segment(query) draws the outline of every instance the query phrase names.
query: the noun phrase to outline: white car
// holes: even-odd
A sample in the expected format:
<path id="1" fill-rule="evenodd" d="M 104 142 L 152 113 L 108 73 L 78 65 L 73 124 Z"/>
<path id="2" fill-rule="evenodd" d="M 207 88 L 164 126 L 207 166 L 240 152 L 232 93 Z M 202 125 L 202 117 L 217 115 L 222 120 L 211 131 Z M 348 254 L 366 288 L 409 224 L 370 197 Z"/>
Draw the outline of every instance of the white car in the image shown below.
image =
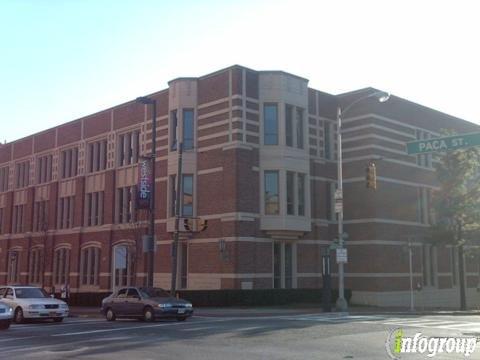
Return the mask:
<path id="1" fill-rule="evenodd" d="M 8 305 L 0 301 L 0 330 L 4 330 L 8 329 L 12 320 L 13 316 L 13 309 Z"/>
<path id="2" fill-rule="evenodd" d="M 29 286 L 7 286 L 3 287 L 0 287 L 0 300 L 2 301 L 13 309 L 15 323 L 21 323 L 26 319 L 52 319 L 56 322 L 61 322 L 69 313 L 69 308 L 67 304 L 60 300 L 52 298 L 42 288 Z"/>

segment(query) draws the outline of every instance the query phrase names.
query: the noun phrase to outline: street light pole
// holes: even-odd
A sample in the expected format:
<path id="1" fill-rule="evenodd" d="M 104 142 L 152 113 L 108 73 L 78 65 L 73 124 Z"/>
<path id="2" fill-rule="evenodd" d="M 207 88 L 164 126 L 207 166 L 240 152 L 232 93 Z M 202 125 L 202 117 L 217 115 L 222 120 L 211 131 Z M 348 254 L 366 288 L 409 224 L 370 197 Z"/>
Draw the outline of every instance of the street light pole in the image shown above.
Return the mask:
<path id="1" fill-rule="evenodd" d="M 151 161 L 151 172 L 152 182 L 150 192 L 150 205 L 149 209 L 150 214 L 148 234 L 149 235 L 148 240 L 147 265 L 147 287 L 153 287 L 154 267 L 155 230 L 155 190 L 156 186 L 155 181 L 156 177 L 155 172 L 156 144 L 156 130 L 157 126 L 156 117 L 156 100 L 146 97 L 140 97 L 136 99 L 136 101 L 145 105 L 152 105 L 152 138 Z"/>
<path id="2" fill-rule="evenodd" d="M 344 216 L 343 207 L 343 188 L 342 157 L 342 116 L 356 104 L 370 97 L 377 97 L 379 102 L 384 102 L 388 100 L 390 96 L 389 94 L 382 91 L 376 91 L 367 95 L 357 99 L 344 108 L 342 112 L 342 106 L 337 106 L 337 183 L 338 181 L 337 187 L 336 198 L 338 198 L 341 204 L 337 211 L 338 213 L 338 249 L 344 249 L 343 214 Z M 339 279 L 338 290 L 338 298 L 336 304 L 337 311 L 347 311 L 348 305 L 345 298 L 344 283 L 344 262 L 338 262 L 337 258 L 338 268 L 338 275 Z"/>

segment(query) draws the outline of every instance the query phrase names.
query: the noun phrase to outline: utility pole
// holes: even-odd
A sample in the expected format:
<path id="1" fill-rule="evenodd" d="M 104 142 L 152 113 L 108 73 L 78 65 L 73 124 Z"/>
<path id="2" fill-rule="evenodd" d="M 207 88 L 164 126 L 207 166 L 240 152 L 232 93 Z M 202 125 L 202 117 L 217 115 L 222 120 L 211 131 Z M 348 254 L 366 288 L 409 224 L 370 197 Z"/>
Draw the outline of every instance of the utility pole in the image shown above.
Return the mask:
<path id="1" fill-rule="evenodd" d="M 179 141 L 178 148 L 178 157 L 177 182 L 175 196 L 175 221 L 174 234 L 173 238 L 171 256 L 172 254 L 172 267 L 171 272 L 172 276 L 171 281 L 171 295 L 175 296 L 176 287 L 177 269 L 177 255 L 179 235 L 180 208 L 182 200 L 181 198 L 182 191 L 181 187 L 182 183 L 182 175 L 183 143 Z"/>
<path id="2" fill-rule="evenodd" d="M 410 236 L 408 239 L 409 265 L 409 269 L 410 285 L 410 311 L 413 312 L 414 310 L 414 299 L 413 278 L 413 248 L 412 239 Z"/>

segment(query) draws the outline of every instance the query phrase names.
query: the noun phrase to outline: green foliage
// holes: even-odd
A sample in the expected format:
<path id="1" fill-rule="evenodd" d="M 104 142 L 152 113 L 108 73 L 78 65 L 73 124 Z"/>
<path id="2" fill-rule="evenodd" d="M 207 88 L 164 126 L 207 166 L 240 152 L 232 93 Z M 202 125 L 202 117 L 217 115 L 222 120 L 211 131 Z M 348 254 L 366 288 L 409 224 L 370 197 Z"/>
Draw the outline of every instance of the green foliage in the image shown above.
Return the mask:
<path id="1" fill-rule="evenodd" d="M 439 163 L 435 165 L 437 178 L 441 189 L 436 192 L 433 201 L 433 207 L 437 223 L 431 227 L 429 239 L 433 243 L 446 243 L 454 245 L 461 245 L 470 240 L 478 238 L 480 230 L 480 149 L 475 147 L 441 153 Z M 454 135 L 453 131 L 444 131 L 444 135 Z"/>

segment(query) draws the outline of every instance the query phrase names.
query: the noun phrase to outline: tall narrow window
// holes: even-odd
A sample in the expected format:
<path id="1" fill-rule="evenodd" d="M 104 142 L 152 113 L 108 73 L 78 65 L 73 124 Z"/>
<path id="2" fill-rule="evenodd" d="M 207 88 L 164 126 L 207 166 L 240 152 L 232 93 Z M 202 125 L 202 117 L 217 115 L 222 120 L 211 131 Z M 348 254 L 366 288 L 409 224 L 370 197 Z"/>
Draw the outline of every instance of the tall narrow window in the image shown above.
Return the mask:
<path id="1" fill-rule="evenodd" d="M 170 190 L 170 216 L 175 216 L 176 208 L 176 185 L 177 187 L 176 180 L 176 175 L 171 175 L 170 178 L 170 182 L 169 186 Z"/>
<path id="2" fill-rule="evenodd" d="M 44 232 L 48 230 L 48 217 L 49 219 L 48 210 L 48 203 L 50 203 L 46 200 L 35 201 L 34 206 L 33 231 L 42 232 Z"/>
<path id="3" fill-rule="evenodd" d="M 284 281 L 284 288 L 288 289 L 292 288 L 293 282 L 292 284 L 293 276 L 293 257 L 292 244 L 285 243 L 284 246 L 284 272 L 285 276 Z"/>
<path id="4" fill-rule="evenodd" d="M 182 243 L 181 246 L 181 254 L 180 275 L 180 285 L 181 289 L 186 289 L 187 287 L 188 271 L 188 244 L 186 243 Z"/>
<path id="5" fill-rule="evenodd" d="M 278 123 L 277 104 L 264 104 L 264 145 L 278 145 Z"/>
<path id="6" fill-rule="evenodd" d="M 13 213 L 12 232 L 15 233 L 22 233 L 24 230 L 24 211 L 25 205 L 15 205 L 13 209 Z"/>
<path id="7" fill-rule="evenodd" d="M 295 215 L 295 200 L 294 181 L 294 177 L 295 173 L 293 172 L 287 171 L 286 178 L 286 186 L 287 192 L 286 196 L 287 200 L 287 214 L 290 215 Z"/>
<path id="8" fill-rule="evenodd" d="M 171 110 L 171 125 L 170 127 L 171 131 L 170 142 L 171 146 L 170 147 L 172 151 L 178 150 L 177 149 L 177 133 L 178 127 L 177 110 L 173 110 L 172 112 Z"/>
<path id="9" fill-rule="evenodd" d="M 81 285 L 98 285 L 99 268 L 100 254 L 100 249 L 96 247 L 88 247 L 81 250 Z"/>
<path id="10" fill-rule="evenodd" d="M 60 173 L 62 178 L 67 178 L 76 176 L 78 172 L 78 148 L 76 147 L 61 152 L 60 161 L 61 161 L 60 168 L 61 169 Z"/>
<path id="11" fill-rule="evenodd" d="M 74 221 L 73 223 L 75 201 L 73 196 L 65 197 L 59 198 L 58 204 L 57 219 L 57 227 L 60 229 L 70 228 L 73 227 Z"/>
<path id="12" fill-rule="evenodd" d="M 101 140 L 96 142 L 88 144 L 88 172 L 94 172 L 101 171 L 106 169 L 107 161 L 107 140 Z"/>
<path id="13" fill-rule="evenodd" d="M 86 226 L 93 226 L 102 225 L 103 223 L 104 196 L 104 191 L 100 192 L 88 193 L 86 196 Z"/>
<path id="14" fill-rule="evenodd" d="M 297 175 L 297 179 L 298 199 L 298 215 L 300 216 L 304 216 L 305 214 L 305 175 L 300 173 Z"/>
<path id="15" fill-rule="evenodd" d="M 194 148 L 194 113 L 192 109 L 184 109 L 183 112 L 183 149 L 185 150 L 189 150 Z"/>
<path id="16" fill-rule="evenodd" d="M 28 161 L 23 161 L 25 162 L 17 163 L 15 168 L 16 188 L 28 187 L 29 183 L 29 176 L 30 162 Z"/>
<path id="17" fill-rule="evenodd" d="M 297 148 L 303 149 L 304 147 L 304 124 L 303 113 L 304 113 L 303 109 L 297 107 L 296 110 L 296 126 Z"/>
<path id="18" fill-rule="evenodd" d="M 29 283 L 36 284 L 41 283 L 43 272 L 43 250 L 39 248 L 35 248 L 30 251 L 29 264 Z"/>
<path id="19" fill-rule="evenodd" d="M 47 156 L 42 156 L 37 159 L 37 164 L 36 168 L 37 176 L 37 183 L 39 184 L 51 181 L 52 179 L 52 155 L 45 155 Z"/>
<path id="20" fill-rule="evenodd" d="M 115 286 L 130 286 L 133 284 L 134 272 L 134 258 L 133 247 L 125 245 L 118 245 L 114 247 L 114 282 Z"/>
<path id="21" fill-rule="evenodd" d="M 294 147 L 293 146 L 293 106 L 287 104 L 285 107 L 285 120 L 286 140 L 286 146 Z"/>
<path id="22" fill-rule="evenodd" d="M 124 134 L 119 135 L 117 141 L 117 162 L 118 166 L 123 166 L 137 163 L 139 159 L 139 150 L 140 134 L 139 130 L 135 130 Z"/>
<path id="23" fill-rule="evenodd" d="M 332 158 L 331 145 L 331 126 L 329 122 L 328 121 L 324 121 L 324 155 L 325 159 L 330 159 Z"/>
<path id="24" fill-rule="evenodd" d="M 8 272 L 7 281 L 10 283 L 15 283 L 19 281 L 19 262 L 20 252 L 16 251 L 9 251 L 8 254 Z"/>
<path id="25" fill-rule="evenodd" d="M 136 186 L 130 186 L 117 189 L 116 205 L 116 223 L 127 223 L 135 221 L 136 217 L 135 210 L 135 202 Z"/>
<path id="26" fill-rule="evenodd" d="M 279 182 L 278 171 L 265 171 L 264 176 L 264 185 L 265 215 L 279 215 Z"/>
<path id="27" fill-rule="evenodd" d="M 183 175 L 182 191 L 183 195 L 182 206 L 182 216 L 186 217 L 190 217 L 193 216 L 193 175 Z"/>
<path id="28" fill-rule="evenodd" d="M 452 246 L 450 249 L 450 259 L 451 267 L 452 281 L 452 285 L 455 286 L 457 285 L 457 251 L 456 247 Z"/>
<path id="29" fill-rule="evenodd" d="M 9 168 L 10 167 L 6 166 L 1 168 L 0 169 L 0 192 L 4 192 L 8 190 L 9 169 Z"/>
<path id="30" fill-rule="evenodd" d="M 67 248 L 61 248 L 56 250 L 55 249 L 54 258 L 54 265 L 53 278 L 54 284 L 59 285 L 63 285 L 68 283 L 69 277 L 70 255 L 70 250 Z"/>
<path id="31" fill-rule="evenodd" d="M 281 288 L 281 262 L 282 264 L 281 257 L 281 243 L 277 242 L 276 241 L 273 245 L 273 257 L 274 279 L 274 289 Z"/>
<path id="32" fill-rule="evenodd" d="M 334 184 L 331 182 L 326 182 L 325 197 L 326 203 L 325 201 L 326 209 L 326 219 L 329 220 L 334 220 L 333 204 L 333 200 Z"/>

